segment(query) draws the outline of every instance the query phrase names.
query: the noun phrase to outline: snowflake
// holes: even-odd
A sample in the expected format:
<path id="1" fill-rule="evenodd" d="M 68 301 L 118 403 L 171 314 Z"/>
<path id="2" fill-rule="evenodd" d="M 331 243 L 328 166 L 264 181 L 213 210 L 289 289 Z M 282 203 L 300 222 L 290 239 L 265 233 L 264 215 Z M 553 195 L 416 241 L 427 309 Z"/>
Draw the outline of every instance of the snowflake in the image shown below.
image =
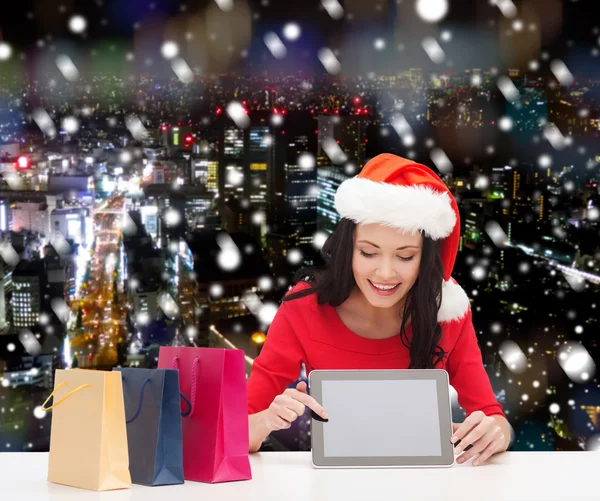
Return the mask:
<path id="1" fill-rule="evenodd" d="M 262 290 L 263 290 L 267 291 L 272 289 L 273 284 L 273 280 L 268 276 L 263 276 L 259 278 L 258 283 L 258 287 Z"/>
<path id="2" fill-rule="evenodd" d="M 87 22 L 86 18 L 80 15 L 73 15 L 69 20 L 69 25 L 68 23 L 69 28 L 72 32 L 76 34 L 80 34 L 84 32 L 87 27 Z"/>
<path id="3" fill-rule="evenodd" d="M 538 161 L 538 165 L 543 168 L 547 168 L 551 166 L 552 164 L 552 157 L 548 154 L 543 154 L 539 156 Z"/>
<path id="4" fill-rule="evenodd" d="M 284 37 L 288 40 L 293 41 L 297 40 L 301 34 L 301 30 L 300 26 L 296 23 L 288 23 L 284 26 L 283 31 Z"/>
<path id="5" fill-rule="evenodd" d="M 225 12 L 228 12 L 234 9 L 234 4 L 233 0 L 215 0 L 216 3 L 221 10 Z"/>
<path id="6" fill-rule="evenodd" d="M 79 80 L 80 76 L 79 71 L 69 56 L 64 54 L 62 54 L 56 57 L 56 64 L 58 68 L 63 75 L 66 80 L 73 82 Z"/>
<path id="7" fill-rule="evenodd" d="M 471 275 L 474 280 L 480 281 L 485 279 L 487 275 L 487 270 L 482 266 L 474 266 L 471 271 Z"/>
<path id="8" fill-rule="evenodd" d="M 313 244 L 316 249 L 320 250 L 323 246 L 328 238 L 328 234 L 324 232 L 316 232 L 313 236 Z"/>
<path id="9" fill-rule="evenodd" d="M 161 52 L 164 58 L 169 60 L 175 58 L 179 53 L 179 47 L 176 42 L 172 41 L 165 41 L 161 48 Z"/>
<path id="10" fill-rule="evenodd" d="M 574 81 L 574 77 L 567 67 L 563 61 L 556 59 L 550 62 L 550 68 L 552 72 L 561 85 L 566 86 L 570 85 Z"/>
<path id="11" fill-rule="evenodd" d="M 450 160 L 444 151 L 440 148 L 434 148 L 430 153 L 430 157 L 433 162 L 441 173 L 446 173 L 452 172 L 453 166 Z"/>
<path id="12" fill-rule="evenodd" d="M 516 102 L 519 98 L 520 94 L 517 88 L 509 77 L 505 76 L 502 76 L 497 79 L 497 85 L 499 89 L 507 101 L 512 103 Z"/>
<path id="13" fill-rule="evenodd" d="M 265 44 L 273 56 L 277 59 L 281 59 L 285 58 L 287 54 L 287 50 L 285 46 L 277 34 L 273 32 L 268 32 L 264 35 L 263 40 Z"/>
<path id="14" fill-rule="evenodd" d="M 441 32 L 440 38 L 445 42 L 450 42 L 452 39 L 452 34 L 449 30 L 445 30 Z"/>
<path id="15" fill-rule="evenodd" d="M 422 41 L 421 45 L 424 50 L 431 60 L 433 62 L 436 64 L 440 64 L 445 60 L 446 56 L 444 51 L 435 38 L 431 37 L 427 37 Z"/>
<path id="16" fill-rule="evenodd" d="M 527 368 L 527 360 L 526 356 L 521 349 L 518 344 L 510 340 L 506 340 L 501 343 L 500 348 L 498 352 L 508 369 L 512 372 L 518 374 L 523 373 Z"/>
<path id="17" fill-rule="evenodd" d="M 384 39 L 382 38 L 376 38 L 374 42 L 374 48 L 379 51 L 381 51 L 385 49 L 386 45 L 386 43 Z"/>
<path id="18" fill-rule="evenodd" d="M 295 248 L 290 250 L 287 254 L 287 258 L 290 263 L 290 264 L 297 265 L 301 263 L 303 259 L 303 255 L 300 249 Z"/>
<path id="19" fill-rule="evenodd" d="M 316 164 L 316 160 L 314 156 L 311 153 L 305 152 L 299 155 L 297 159 L 298 166 L 299 166 L 304 169 L 312 169 L 314 168 Z"/>
<path id="20" fill-rule="evenodd" d="M 231 119 L 234 121 L 239 128 L 245 128 L 249 126 L 250 120 L 246 113 L 246 111 L 243 107 L 242 104 L 236 101 L 231 101 L 228 105 L 226 110 Z"/>
<path id="21" fill-rule="evenodd" d="M 0 42 L 0 61 L 4 61 L 8 60 L 11 56 L 12 54 L 12 50 L 11 46 L 4 42 Z"/>
<path id="22" fill-rule="evenodd" d="M 329 137 L 324 137 L 321 142 L 322 147 L 329 158 L 334 164 L 339 164 L 343 163 L 347 161 L 347 157 L 337 142 L 333 138 Z"/>
<path id="23" fill-rule="evenodd" d="M 272 302 L 267 302 L 261 305 L 257 316 L 262 324 L 270 325 L 272 322 L 278 310 L 277 304 Z"/>
<path id="24" fill-rule="evenodd" d="M 62 323 L 66 323 L 69 319 L 71 313 L 69 308 L 63 299 L 58 297 L 51 300 L 51 307 L 53 311 L 58 318 Z"/>
<path id="25" fill-rule="evenodd" d="M 321 0 L 321 4 L 333 20 L 338 20 L 342 18 L 344 14 L 344 10 L 342 6 L 338 0 Z"/>
<path id="26" fill-rule="evenodd" d="M 417 0 L 415 7 L 417 15 L 425 22 L 430 23 L 436 23 L 442 20 L 447 14 L 449 9 L 448 0 Z"/>
<path id="27" fill-rule="evenodd" d="M 511 130 L 513 126 L 513 121 L 510 117 L 506 116 L 501 118 L 498 122 L 498 126 L 502 131 L 507 132 Z"/>
<path id="28" fill-rule="evenodd" d="M 63 130 L 67 132 L 67 133 L 71 135 L 76 133 L 79 130 L 80 124 L 79 120 L 76 118 L 71 116 L 69 117 L 65 117 L 63 120 L 61 125 Z"/>
<path id="29" fill-rule="evenodd" d="M 318 50 L 318 58 L 328 73 L 335 75 L 341 73 L 341 65 L 339 61 L 331 49 L 326 47 L 324 47 Z"/>

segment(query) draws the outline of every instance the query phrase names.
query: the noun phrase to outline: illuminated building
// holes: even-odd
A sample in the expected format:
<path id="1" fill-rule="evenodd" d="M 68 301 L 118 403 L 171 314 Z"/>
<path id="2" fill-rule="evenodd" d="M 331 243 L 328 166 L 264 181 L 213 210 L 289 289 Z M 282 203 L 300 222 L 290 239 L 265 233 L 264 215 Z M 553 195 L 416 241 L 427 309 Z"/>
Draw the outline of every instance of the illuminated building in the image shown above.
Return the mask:
<path id="1" fill-rule="evenodd" d="M 319 190 L 319 194 L 317 200 L 317 224 L 318 230 L 329 234 L 331 234 L 341 219 L 335 208 L 335 193 L 342 182 L 348 178 L 348 176 L 338 171 L 331 168 L 319 168 L 317 171 L 317 182 Z"/>
<path id="2" fill-rule="evenodd" d="M 40 260 L 32 261 L 20 260 L 14 270 L 12 276 L 13 287 L 12 302 L 12 310 L 13 314 L 12 325 L 12 330 L 17 333 L 26 328 L 30 328 L 34 326 L 38 323 L 43 299 L 42 294 L 44 283 L 44 275 L 43 262 Z"/>
<path id="3" fill-rule="evenodd" d="M 579 407 L 586 412 L 595 428 L 598 429 L 598 428 L 600 424 L 600 406 L 585 406 L 583 405 Z"/>

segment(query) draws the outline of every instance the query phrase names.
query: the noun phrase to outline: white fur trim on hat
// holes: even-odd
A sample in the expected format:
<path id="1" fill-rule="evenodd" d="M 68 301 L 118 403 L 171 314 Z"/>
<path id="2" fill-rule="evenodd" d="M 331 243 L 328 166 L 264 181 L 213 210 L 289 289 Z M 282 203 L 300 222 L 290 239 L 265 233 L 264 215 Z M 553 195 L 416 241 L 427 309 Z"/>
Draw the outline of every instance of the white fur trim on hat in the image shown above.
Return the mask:
<path id="1" fill-rule="evenodd" d="M 377 223 L 395 227 L 414 233 L 421 231 L 434 240 L 445 238 L 451 234 L 456 222 L 456 215 L 452 207 L 450 198 L 446 192 L 439 192 L 427 186 L 416 185 L 408 186 L 373 181 L 365 178 L 353 177 L 342 182 L 335 195 L 335 203 L 336 209 L 341 216 L 363 224 Z"/>
<path id="2" fill-rule="evenodd" d="M 442 299 L 437 318 L 438 322 L 448 322 L 458 320 L 464 317 L 467 313 L 470 305 L 470 301 L 467 295 L 461 286 L 451 278 L 450 280 L 443 282 L 442 289 Z"/>

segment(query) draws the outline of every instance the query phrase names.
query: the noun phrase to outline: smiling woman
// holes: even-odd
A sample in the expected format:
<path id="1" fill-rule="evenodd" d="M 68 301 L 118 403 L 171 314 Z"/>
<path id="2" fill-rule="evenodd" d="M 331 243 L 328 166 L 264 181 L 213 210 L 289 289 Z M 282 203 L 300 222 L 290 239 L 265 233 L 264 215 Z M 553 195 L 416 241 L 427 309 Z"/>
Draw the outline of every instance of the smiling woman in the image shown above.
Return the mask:
<path id="1" fill-rule="evenodd" d="M 476 442 L 467 454 L 482 453 L 480 461 L 506 447 L 495 420 L 482 419 L 492 415 L 506 424 L 501 404 L 497 402 L 484 367 L 472 321 L 469 298 L 451 276 L 460 239 L 460 221 L 456 201 L 442 181 L 428 167 L 385 153 L 369 161 L 358 176 L 344 181 L 337 190 L 335 202 L 341 221 L 322 247 L 324 268 L 300 268 L 295 278 L 298 283 L 285 297 L 269 329 L 260 355 L 255 359 L 248 382 L 250 449 L 256 451 L 271 431 L 289 427 L 308 407 L 325 420 L 328 413 L 309 395 L 303 382 L 294 389 L 288 388 L 298 377 L 301 365 L 305 364 L 307 374 L 314 370 L 445 369 L 458 395 L 458 401 L 469 417 L 463 427 L 454 429 L 457 435 Z M 477 433 L 468 435 L 467 426 L 474 426 Z"/>
<path id="2" fill-rule="evenodd" d="M 404 297 L 407 291 L 411 289 L 418 277 L 423 237 L 419 234 L 413 234 L 376 224 L 358 225 L 355 231 L 354 253 L 352 269 L 357 286 L 373 306 L 381 308 L 388 308 L 398 301 L 398 297 Z M 379 297 L 391 298 L 379 301 Z"/>
<path id="3" fill-rule="evenodd" d="M 413 338 L 410 344 L 410 368 L 434 368 L 446 355 L 438 345 L 441 335 L 441 329 L 437 319 L 440 293 L 443 280 L 443 269 L 439 243 L 420 233 L 413 233 L 376 223 L 363 224 L 344 218 L 324 245 L 322 251 L 326 265 L 324 269 L 300 269 L 295 280 L 304 280 L 312 286 L 308 289 L 294 290 L 282 300 L 286 302 L 316 293 L 318 303 L 332 306 L 347 327 L 362 337 L 374 339 L 397 337 L 408 347 L 407 326 L 412 325 L 412 332 L 419 331 L 419 336 Z"/>

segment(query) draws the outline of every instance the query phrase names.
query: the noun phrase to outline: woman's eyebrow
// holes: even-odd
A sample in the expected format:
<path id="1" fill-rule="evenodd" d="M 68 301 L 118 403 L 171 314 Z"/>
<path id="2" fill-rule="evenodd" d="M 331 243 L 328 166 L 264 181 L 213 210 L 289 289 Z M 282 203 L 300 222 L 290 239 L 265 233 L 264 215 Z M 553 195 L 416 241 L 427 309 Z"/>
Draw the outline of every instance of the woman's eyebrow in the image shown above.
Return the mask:
<path id="1" fill-rule="evenodd" d="M 399 247 L 395 250 L 402 250 L 406 249 L 411 248 L 419 249 L 419 246 L 415 245 L 404 245 L 406 246 Z M 356 243 L 360 243 L 363 242 L 371 245 L 374 247 L 379 249 L 380 247 L 377 245 L 369 241 L 365 240 L 361 240 Z"/>

